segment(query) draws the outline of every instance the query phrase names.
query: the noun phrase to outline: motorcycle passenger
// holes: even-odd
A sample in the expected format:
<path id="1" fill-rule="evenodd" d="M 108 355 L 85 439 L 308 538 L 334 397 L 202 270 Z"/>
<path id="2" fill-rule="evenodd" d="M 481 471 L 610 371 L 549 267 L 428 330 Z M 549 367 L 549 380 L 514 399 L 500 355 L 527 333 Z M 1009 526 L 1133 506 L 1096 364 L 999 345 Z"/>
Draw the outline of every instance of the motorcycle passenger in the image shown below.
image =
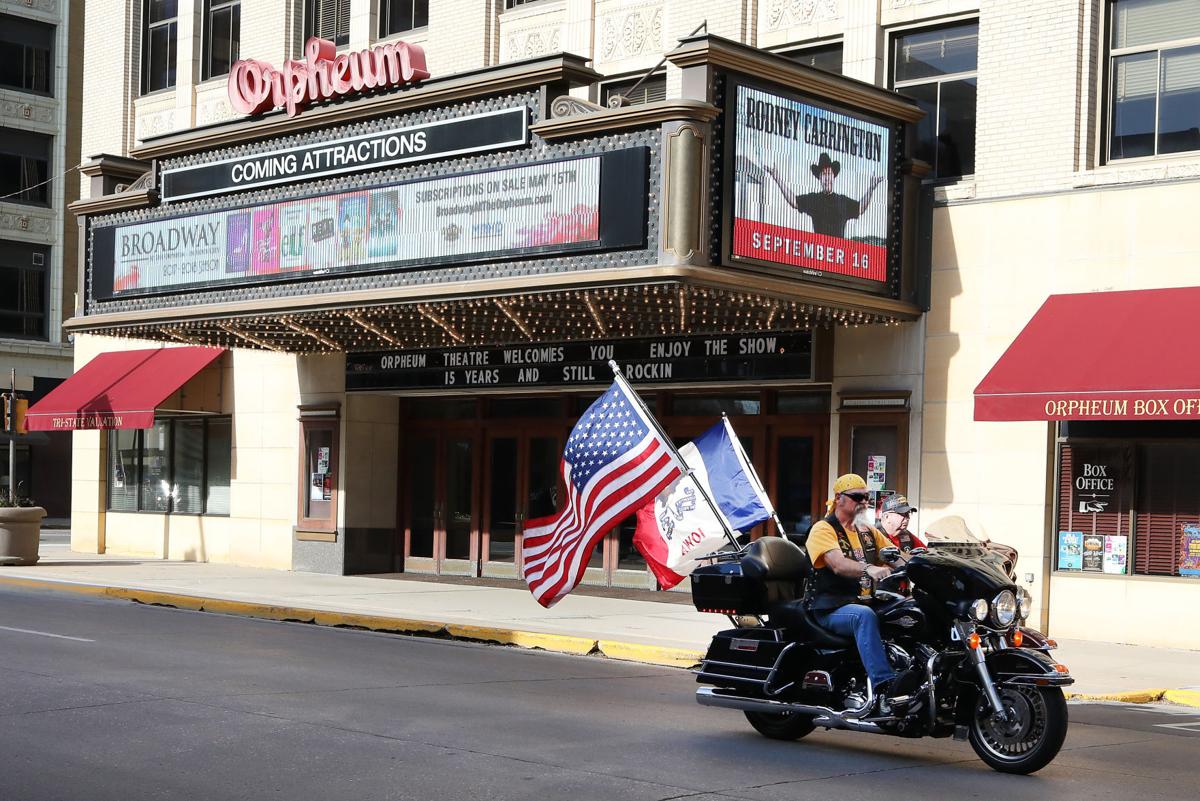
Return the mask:
<path id="1" fill-rule="evenodd" d="M 926 548 L 925 543 L 907 528 L 912 513 L 918 511 L 916 507 L 912 506 L 904 495 L 894 495 L 887 499 L 882 506 L 881 523 L 884 532 L 892 543 L 906 556 L 915 548 Z"/>
<path id="2" fill-rule="evenodd" d="M 889 686 L 896 677 L 886 657 L 877 616 L 874 610 L 864 602 L 870 598 L 870 579 L 881 580 L 891 573 L 891 569 L 882 563 L 878 549 L 887 542 L 883 534 L 869 525 L 867 515 L 869 493 L 864 479 L 857 474 L 846 474 L 835 480 L 833 500 L 829 502 L 830 514 L 814 525 L 808 536 L 807 547 L 815 571 L 808 604 L 818 624 L 836 634 L 854 639 L 862 662 L 877 697 L 887 699 Z"/>

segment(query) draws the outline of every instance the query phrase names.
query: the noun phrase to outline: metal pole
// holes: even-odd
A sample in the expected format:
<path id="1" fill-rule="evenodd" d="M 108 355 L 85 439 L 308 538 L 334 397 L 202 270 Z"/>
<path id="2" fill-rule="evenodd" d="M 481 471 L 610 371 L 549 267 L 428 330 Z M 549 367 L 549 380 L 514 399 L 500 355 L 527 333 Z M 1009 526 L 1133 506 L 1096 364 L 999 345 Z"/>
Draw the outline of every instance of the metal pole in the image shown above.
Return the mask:
<path id="1" fill-rule="evenodd" d="M 16 412 L 16 401 L 15 368 L 10 368 L 10 388 L 9 415 L 10 424 L 8 432 L 9 436 L 9 490 L 10 502 L 14 508 L 17 504 L 16 491 L 15 460 L 15 448 L 16 430 L 15 426 Z"/>
<path id="2" fill-rule="evenodd" d="M 692 478 L 692 483 L 698 490 L 720 523 L 727 537 L 734 548 L 740 550 L 741 546 L 737 543 L 736 535 L 730 528 L 724 516 L 714 502 L 701 482 L 695 480 L 693 476 L 694 471 L 683 458 L 676 447 L 658 422 L 649 411 L 639 396 L 627 382 L 615 360 L 609 360 L 609 364 L 614 373 L 615 379 L 636 402 L 647 420 L 652 424 L 661 438 L 665 442 L 677 464 L 688 478 Z"/>

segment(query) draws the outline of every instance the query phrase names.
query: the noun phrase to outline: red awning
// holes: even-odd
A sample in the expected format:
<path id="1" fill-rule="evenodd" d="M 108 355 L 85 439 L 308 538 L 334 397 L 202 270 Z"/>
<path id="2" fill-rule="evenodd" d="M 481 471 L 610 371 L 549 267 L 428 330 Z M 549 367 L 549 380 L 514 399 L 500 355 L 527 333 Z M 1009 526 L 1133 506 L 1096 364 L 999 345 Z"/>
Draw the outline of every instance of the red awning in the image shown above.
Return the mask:
<path id="1" fill-rule="evenodd" d="M 980 421 L 1123 419 L 1127 420 L 1200 419 L 1200 328 L 1196 323 L 1200 302 L 1200 287 L 1060 295 L 1051 295 L 976 388 L 974 419 Z"/>
<path id="2" fill-rule="evenodd" d="M 96 357 L 28 410 L 25 421 L 29 430 L 127 429 L 151 427 L 156 407 L 225 351 L 222 347 L 181 347 L 105 353 Z"/>

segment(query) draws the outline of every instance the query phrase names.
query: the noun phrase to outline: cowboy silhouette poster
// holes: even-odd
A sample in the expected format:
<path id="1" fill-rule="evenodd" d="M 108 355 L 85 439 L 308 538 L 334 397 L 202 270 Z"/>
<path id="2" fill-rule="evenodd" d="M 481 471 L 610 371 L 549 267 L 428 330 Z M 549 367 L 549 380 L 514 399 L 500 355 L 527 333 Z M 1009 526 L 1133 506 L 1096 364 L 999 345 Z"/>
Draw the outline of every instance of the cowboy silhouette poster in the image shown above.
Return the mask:
<path id="1" fill-rule="evenodd" d="M 736 88 L 734 132 L 733 256 L 797 268 L 804 274 L 815 276 L 844 276 L 882 284 L 887 277 L 891 188 L 891 128 L 810 102 L 739 84 Z"/>

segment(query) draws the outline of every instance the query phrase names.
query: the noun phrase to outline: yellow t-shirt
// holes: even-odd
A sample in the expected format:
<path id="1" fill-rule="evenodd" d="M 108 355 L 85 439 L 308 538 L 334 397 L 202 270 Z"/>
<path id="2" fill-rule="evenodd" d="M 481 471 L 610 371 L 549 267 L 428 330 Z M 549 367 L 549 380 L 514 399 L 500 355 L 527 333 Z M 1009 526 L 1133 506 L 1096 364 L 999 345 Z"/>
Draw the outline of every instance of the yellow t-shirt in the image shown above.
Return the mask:
<path id="1" fill-rule="evenodd" d="M 814 525 L 809 534 L 805 544 L 814 568 L 826 567 L 825 554 L 831 550 L 840 550 L 836 532 L 831 524 L 823 519 Z M 847 538 L 853 550 L 854 558 L 860 561 L 864 559 L 864 550 L 860 539 L 856 530 L 852 527 L 846 529 Z M 886 540 L 885 535 L 873 528 L 869 528 L 876 542 L 875 559 L 874 564 L 883 564 L 878 555 L 878 550 Z"/>

